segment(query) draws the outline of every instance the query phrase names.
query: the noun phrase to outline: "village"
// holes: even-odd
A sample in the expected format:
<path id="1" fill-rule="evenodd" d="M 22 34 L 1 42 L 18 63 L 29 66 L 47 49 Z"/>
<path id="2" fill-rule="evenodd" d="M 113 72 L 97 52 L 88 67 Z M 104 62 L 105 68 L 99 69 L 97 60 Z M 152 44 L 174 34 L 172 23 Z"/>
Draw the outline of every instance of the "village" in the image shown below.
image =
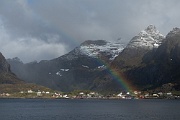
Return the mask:
<path id="1" fill-rule="evenodd" d="M 174 94 L 172 92 L 168 92 L 164 93 L 163 92 L 153 93 L 141 91 L 125 92 L 120 92 L 117 94 L 113 94 L 103 95 L 97 92 L 78 90 L 80 91 L 75 91 L 67 93 L 65 93 L 57 91 L 49 92 L 51 91 L 44 91 L 36 90 L 38 91 L 29 90 L 27 91 L 21 91 L 18 93 L 0 93 L 0 98 L 45 98 L 62 99 L 180 99 L 180 95 Z"/>

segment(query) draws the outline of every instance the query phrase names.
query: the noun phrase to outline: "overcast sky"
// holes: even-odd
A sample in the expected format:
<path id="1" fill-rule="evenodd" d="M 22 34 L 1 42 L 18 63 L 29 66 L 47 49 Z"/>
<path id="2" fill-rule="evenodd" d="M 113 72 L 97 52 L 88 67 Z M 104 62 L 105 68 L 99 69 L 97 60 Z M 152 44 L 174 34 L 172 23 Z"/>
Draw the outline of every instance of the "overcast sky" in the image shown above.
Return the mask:
<path id="1" fill-rule="evenodd" d="M 110 41 L 114 41 L 118 39 L 118 38 L 122 38 L 123 42 L 128 43 L 133 36 L 134 36 L 151 24 L 155 25 L 160 32 L 165 35 L 171 30 L 175 27 L 180 27 L 180 0 L 0 0 L 0 52 L 7 58 L 19 57 L 23 62 L 28 62 L 36 60 L 47 60 L 55 58 L 60 56 L 68 52 L 73 49 L 81 43 L 86 40 L 93 40 L 102 39 Z"/>

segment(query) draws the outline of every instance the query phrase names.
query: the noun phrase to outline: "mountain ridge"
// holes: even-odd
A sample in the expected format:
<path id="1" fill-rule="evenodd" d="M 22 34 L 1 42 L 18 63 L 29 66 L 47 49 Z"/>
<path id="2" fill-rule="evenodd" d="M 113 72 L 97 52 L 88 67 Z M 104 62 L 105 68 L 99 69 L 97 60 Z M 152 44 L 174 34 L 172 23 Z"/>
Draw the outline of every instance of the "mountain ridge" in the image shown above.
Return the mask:
<path id="1" fill-rule="evenodd" d="M 173 81 L 169 78 L 163 81 L 164 76 L 172 74 L 175 76 L 172 72 L 167 72 L 171 69 L 174 70 L 176 74 L 176 82 L 178 77 L 178 72 L 175 71 L 175 67 L 168 69 L 167 70 L 169 62 L 174 60 L 179 61 L 179 53 L 171 52 L 172 51 L 179 51 L 179 42 L 175 41 L 179 38 L 179 29 L 177 28 L 174 29 L 165 37 L 157 30 L 155 26 L 151 25 L 134 37 L 132 39 L 126 47 L 122 47 L 124 46 L 118 42 L 114 44 L 107 42 L 109 41 L 101 40 L 94 41 L 90 40 L 86 41 L 81 44 L 73 50 L 66 54 L 55 59 L 42 61 L 29 64 L 23 64 L 18 59 L 19 63 L 14 63 L 10 60 L 8 60 L 12 66 L 12 70 L 22 78 L 29 82 L 34 82 L 38 84 L 44 85 L 52 88 L 64 91 L 71 91 L 79 89 L 84 89 L 102 91 L 116 91 L 121 90 L 121 87 L 116 83 L 114 79 L 107 70 L 107 66 L 112 68 L 117 72 L 121 71 L 134 85 L 138 85 L 143 88 L 149 88 L 146 86 L 152 86 L 161 85 L 168 82 Z M 168 56 L 165 61 L 161 55 L 162 54 L 164 56 L 170 54 L 177 57 L 172 60 Z M 171 46 L 171 42 L 166 39 L 173 39 L 174 42 Z M 169 64 L 174 66 L 176 64 Z M 103 62 L 99 61 L 100 58 Z M 166 54 L 165 51 L 169 51 Z M 112 52 L 108 50 L 114 51 Z M 115 55 L 115 57 L 112 56 Z M 175 77 L 172 78 L 175 79 Z"/>

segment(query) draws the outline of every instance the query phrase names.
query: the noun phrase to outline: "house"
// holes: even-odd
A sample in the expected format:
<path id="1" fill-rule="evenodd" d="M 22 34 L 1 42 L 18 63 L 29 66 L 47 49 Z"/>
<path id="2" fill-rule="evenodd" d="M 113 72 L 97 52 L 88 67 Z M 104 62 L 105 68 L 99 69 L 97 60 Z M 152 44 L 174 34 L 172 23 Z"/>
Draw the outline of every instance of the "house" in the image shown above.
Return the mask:
<path id="1" fill-rule="evenodd" d="M 67 98 L 65 99 L 69 98 L 67 94 L 62 96 L 64 97 L 62 98 Z"/>
<path id="2" fill-rule="evenodd" d="M 20 91 L 20 93 L 25 93 L 22 91 Z"/>
<path id="3" fill-rule="evenodd" d="M 160 96 L 158 94 L 154 93 L 153 96 L 154 98 L 158 98 Z"/>
<path id="4" fill-rule="evenodd" d="M 33 91 L 32 90 L 28 90 L 28 93 L 33 93 Z"/>
<path id="5" fill-rule="evenodd" d="M 82 92 L 80 92 L 79 95 L 84 95 L 84 93 Z"/>
<path id="6" fill-rule="evenodd" d="M 38 91 L 37 94 L 37 96 L 42 96 L 42 92 Z"/>
<path id="7" fill-rule="evenodd" d="M 165 94 L 167 94 L 167 96 L 172 96 L 172 94 L 173 93 L 169 92 Z"/>

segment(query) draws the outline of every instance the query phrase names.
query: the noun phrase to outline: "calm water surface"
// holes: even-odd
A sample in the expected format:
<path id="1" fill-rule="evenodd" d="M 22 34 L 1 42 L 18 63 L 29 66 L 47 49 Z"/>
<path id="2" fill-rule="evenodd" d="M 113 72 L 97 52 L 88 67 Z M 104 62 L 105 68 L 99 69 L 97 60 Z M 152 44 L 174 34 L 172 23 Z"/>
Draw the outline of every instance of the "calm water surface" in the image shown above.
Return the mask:
<path id="1" fill-rule="evenodd" d="M 0 99 L 0 120 L 180 120 L 180 100 L 84 100 L 86 99 L 81 100 L 59 99 Z"/>

